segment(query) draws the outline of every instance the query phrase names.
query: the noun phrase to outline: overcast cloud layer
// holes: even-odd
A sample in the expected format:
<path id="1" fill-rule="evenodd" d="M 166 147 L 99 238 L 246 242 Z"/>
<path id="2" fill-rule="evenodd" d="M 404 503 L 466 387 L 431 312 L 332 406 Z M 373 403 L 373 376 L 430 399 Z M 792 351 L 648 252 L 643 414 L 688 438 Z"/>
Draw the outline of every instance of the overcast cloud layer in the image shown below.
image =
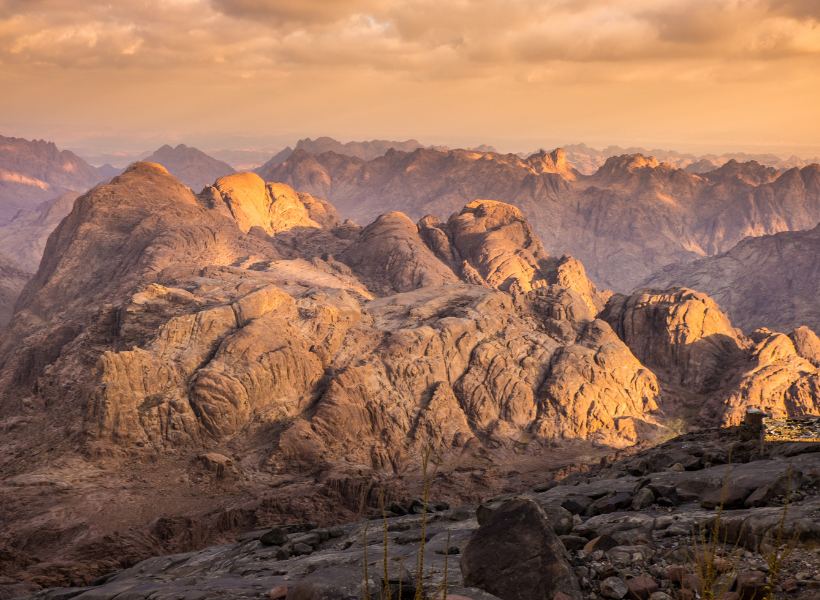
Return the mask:
<path id="1" fill-rule="evenodd" d="M 1 133 L 71 140 L 174 137 L 238 134 L 274 136 L 334 134 L 354 138 L 415 136 L 431 142 L 455 138 L 505 145 L 557 141 L 676 143 L 689 149 L 744 148 L 817 152 L 820 147 L 820 119 L 816 114 L 820 89 L 820 2 L 813 0 L 169 0 L 0 0 L 0 123 Z"/>

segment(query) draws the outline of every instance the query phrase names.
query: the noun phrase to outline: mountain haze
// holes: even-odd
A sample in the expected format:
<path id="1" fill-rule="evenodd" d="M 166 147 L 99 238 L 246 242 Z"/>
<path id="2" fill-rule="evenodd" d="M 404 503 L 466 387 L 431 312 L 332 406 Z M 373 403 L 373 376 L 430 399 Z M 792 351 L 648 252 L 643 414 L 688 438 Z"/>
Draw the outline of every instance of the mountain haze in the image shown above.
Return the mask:
<path id="1" fill-rule="evenodd" d="M 54 143 L 44 141 L 0 136 L 0 226 L 8 224 L 21 209 L 33 210 L 43 202 L 51 200 L 68 191 L 84 192 L 105 178 L 100 172 L 70 151 L 60 151 Z"/>
<path id="2" fill-rule="evenodd" d="M 164 145 L 152 154 L 141 160 L 145 162 L 160 164 L 183 183 L 198 192 L 218 178 L 236 172 L 228 163 L 216 159 L 195 148 L 180 144 L 174 148 L 169 145 Z"/>

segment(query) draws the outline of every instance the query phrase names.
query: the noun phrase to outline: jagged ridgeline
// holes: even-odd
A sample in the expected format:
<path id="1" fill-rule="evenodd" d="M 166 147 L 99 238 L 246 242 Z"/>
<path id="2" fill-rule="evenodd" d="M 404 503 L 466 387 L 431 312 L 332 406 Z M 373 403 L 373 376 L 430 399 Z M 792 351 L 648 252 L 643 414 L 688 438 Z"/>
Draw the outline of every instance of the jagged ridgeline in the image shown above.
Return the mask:
<path id="1" fill-rule="evenodd" d="M 285 183 L 298 190 L 326 198 L 336 206 L 341 215 L 366 224 L 388 210 L 400 210 L 416 221 L 431 213 L 443 219 L 477 198 L 488 198 L 513 204 L 524 212 L 548 252 L 558 255 L 569 253 L 585 265 L 588 275 L 596 284 L 622 293 L 631 292 L 660 269 L 728 251 L 746 237 L 813 228 L 820 222 L 820 166 L 814 164 L 781 172 L 753 161 L 740 163 L 734 160 L 696 175 L 639 153 L 611 156 L 588 177 L 572 167 L 562 149 L 536 153 L 526 158 L 511 154 L 457 150 L 443 152 L 422 148 L 409 152 L 392 150 L 368 161 L 328 150 L 318 155 L 297 149 L 283 161 L 274 160 L 256 170 L 265 180 Z M 753 327 L 774 325 L 764 322 Z"/>
<path id="2" fill-rule="evenodd" d="M 549 255 L 519 208 L 496 201 L 472 200 L 444 222 L 429 214 L 416 222 L 400 212 L 383 213 L 365 227 L 340 219 L 332 203 L 246 172 L 224 176 L 197 195 L 157 164 L 137 163 L 121 175 L 81 196 L 48 240 L 39 270 L 20 294 L 13 319 L 0 340 L 0 416 L 10 459 L 2 464 L 5 481 L 15 482 L 7 515 L 18 538 L 46 540 L 33 551 L 102 556 L 118 543 L 145 559 L 161 547 L 133 537 L 90 549 L 90 541 L 130 523 L 140 526 L 169 511 L 184 515 L 226 507 L 226 497 L 200 498 L 194 509 L 181 500 L 196 468 L 214 466 L 239 499 L 300 480 L 302 488 L 283 491 L 264 510 L 284 518 L 334 510 L 350 517 L 365 506 L 375 483 L 395 481 L 417 469 L 420 452 L 430 444 L 451 477 L 450 497 L 470 502 L 535 460 L 540 468 L 568 458 L 560 453 L 574 443 L 595 460 L 617 448 L 668 437 L 688 425 L 738 424 L 747 407 L 762 407 L 781 417 L 816 411 L 820 341 L 810 332 L 741 334 L 707 296 L 683 288 L 621 296 L 597 289 L 574 257 Z M 108 490 L 126 472 L 152 485 L 129 492 L 139 512 L 104 516 L 125 501 Z M 32 481 L 64 485 L 65 494 L 45 500 L 54 519 L 26 507 Z M 236 505 L 220 522 L 224 532 L 257 511 Z M 161 545 L 165 552 L 204 543 L 190 531 L 185 546 Z M 69 521 L 56 508 L 73 502 Z M 311 502 L 295 503 L 298 494 L 308 494 Z"/>

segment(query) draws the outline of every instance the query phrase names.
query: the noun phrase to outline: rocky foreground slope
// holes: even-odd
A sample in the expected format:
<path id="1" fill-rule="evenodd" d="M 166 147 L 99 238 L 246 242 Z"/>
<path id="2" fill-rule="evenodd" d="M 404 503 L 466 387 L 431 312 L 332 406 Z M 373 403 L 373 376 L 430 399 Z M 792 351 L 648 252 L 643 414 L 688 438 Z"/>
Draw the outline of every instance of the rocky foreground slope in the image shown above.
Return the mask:
<path id="1" fill-rule="evenodd" d="M 388 151 L 384 156 L 368 161 L 332 152 L 315 155 L 296 150 L 283 164 L 263 166 L 256 171 L 267 181 L 279 182 L 332 201 L 343 217 L 367 223 L 386 211 L 400 210 L 416 221 L 431 213 L 443 220 L 477 197 L 509 203 L 521 209 L 550 254 L 569 253 L 583 263 L 591 279 L 600 286 L 626 293 L 662 267 L 728 251 L 745 237 L 814 228 L 820 221 L 820 166 L 812 165 L 782 173 L 754 162 L 739 163 L 733 159 L 710 173 L 693 174 L 639 154 L 610 157 L 589 177 L 572 168 L 562 150 L 538 153 L 524 159 L 515 155 L 461 150 L 443 151 L 420 149 L 410 152 Z"/>
<path id="2" fill-rule="evenodd" d="M 694 556 L 712 550 L 701 531 L 719 531 L 720 543 L 716 546 L 720 577 L 716 591 L 725 600 L 760 598 L 770 589 L 774 598 L 815 599 L 820 592 L 820 557 L 816 548 L 820 540 L 820 470 L 817 459 L 818 445 L 795 444 L 764 448 L 754 435 L 741 435 L 741 427 L 688 434 L 652 449 L 563 477 L 541 482 L 532 489 L 485 498 L 481 505 L 451 506 L 445 502 L 417 498 L 380 502 L 370 521 L 330 524 L 277 522 L 274 526 L 245 532 L 224 544 L 192 552 L 152 558 L 88 581 L 78 577 L 65 583 L 74 587 L 38 591 L 33 580 L 6 584 L 4 597 L 17 595 L 31 599 L 125 600 L 129 598 L 260 598 L 299 600 L 358 598 L 414 596 L 419 588 L 428 597 L 486 600 L 499 599 L 588 600 L 612 599 L 665 600 L 704 597 L 704 577 L 699 577 Z M 775 573 L 765 555 L 778 535 L 794 541 L 794 548 Z M 163 526 L 169 535 L 181 535 L 184 531 Z M 713 508 L 723 502 L 720 516 Z M 438 491 L 434 480 L 431 493 Z"/>
<path id="3" fill-rule="evenodd" d="M 157 164 L 139 163 L 80 198 L 49 238 L 39 270 L 20 296 L 13 319 L 0 340 L 0 467 L 4 505 L 0 543 L 10 563 L 5 575 L 40 583 L 85 579 L 164 553 L 195 550 L 247 528 L 295 519 L 335 523 L 356 519 L 383 487 L 392 501 L 417 485 L 420 453 L 430 445 L 441 460 L 439 498 L 459 504 L 523 486 L 574 464 L 576 469 L 613 451 L 668 437 L 683 427 L 736 423 L 747 407 L 761 406 L 783 416 L 815 412 L 820 340 L 803 330 L 786 336 L 762 330 L 745 338 L 707 296 L 683 289 L 619 296 L 597 290 L 574 257 L 549 255 L 522 212 L 510 205 L 483 199 L 468 203 L 444 222 L 430 215 L 415 223 L 403 213 L 384 213 L 365 227 L 341 220 L 331 203 L 245 172 L 220 178 L 197 195 Z"/>

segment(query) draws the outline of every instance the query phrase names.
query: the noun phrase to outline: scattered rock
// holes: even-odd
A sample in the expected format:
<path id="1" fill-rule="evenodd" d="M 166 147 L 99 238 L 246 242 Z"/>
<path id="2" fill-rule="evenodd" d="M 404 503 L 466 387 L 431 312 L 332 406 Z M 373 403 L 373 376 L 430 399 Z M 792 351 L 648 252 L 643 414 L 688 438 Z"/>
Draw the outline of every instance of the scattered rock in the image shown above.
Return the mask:
<path id="1" fill-rule="evenodd" d="M 601 595 L 605 598 L 615 600 L 622 600 L 629 592 L 629 588 L 622 578 L 614 577 L 610 577 L 601 582 L 600 591 L 601 589 Z"/>
<path id="2" fill-rule="evenodd" d="M 629 596 L 631 600 L 649 600 L 652 594 L 659 591 L 659 586 L 652 578 L 646 575 L 641 575 L 627 580 L 626 584 L 629 590 Z"/>

